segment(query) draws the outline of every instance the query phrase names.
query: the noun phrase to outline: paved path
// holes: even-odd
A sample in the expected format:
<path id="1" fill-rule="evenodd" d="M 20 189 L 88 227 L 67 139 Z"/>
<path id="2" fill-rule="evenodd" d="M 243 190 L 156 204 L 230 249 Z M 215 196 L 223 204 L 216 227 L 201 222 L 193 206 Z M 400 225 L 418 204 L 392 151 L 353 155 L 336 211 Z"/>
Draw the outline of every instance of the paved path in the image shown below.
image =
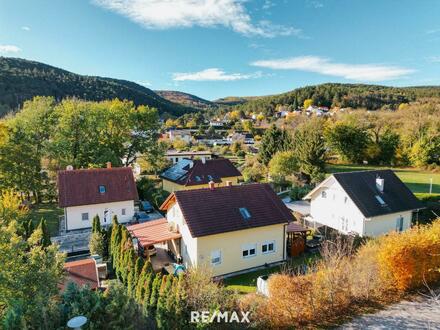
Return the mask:
<path id="1" fill-rule="evenodd" d="M 342 326 L 338 329 L 376 329 L 380 330 L 385 329 L 389 330 L 400 329 L 440 329 L 440 301 L 435 302 L 426 298 L 420 298 L 414 301 L 404 301 L 394 305 L 390 306 L 386 309 L 373 314 L 361 316 Z"/>

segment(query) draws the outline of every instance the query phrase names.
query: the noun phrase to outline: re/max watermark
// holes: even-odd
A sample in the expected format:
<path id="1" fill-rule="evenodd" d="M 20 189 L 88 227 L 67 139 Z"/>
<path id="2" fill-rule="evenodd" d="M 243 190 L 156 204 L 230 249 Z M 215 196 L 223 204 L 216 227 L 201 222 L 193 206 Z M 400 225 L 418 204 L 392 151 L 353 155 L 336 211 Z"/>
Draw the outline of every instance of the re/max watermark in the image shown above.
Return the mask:
<path id="1" fill-rule="evenodd" d="M 219 311 L 191 311 L 191 323 L 250 323 L 249 317 L 251 312 L 246 312 L 242 311 L 238 312 L 234 311 L 230 312 L 226 311 L 223 312 Z"/>

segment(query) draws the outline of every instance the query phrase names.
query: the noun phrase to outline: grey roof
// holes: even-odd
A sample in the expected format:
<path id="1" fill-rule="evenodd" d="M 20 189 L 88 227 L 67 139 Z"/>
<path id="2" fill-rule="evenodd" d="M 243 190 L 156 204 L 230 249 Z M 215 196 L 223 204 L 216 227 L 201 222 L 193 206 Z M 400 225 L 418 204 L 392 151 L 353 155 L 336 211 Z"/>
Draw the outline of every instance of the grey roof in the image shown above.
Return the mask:
<path id="1" fill-rule="evenodd" d="M 333 176 L 343 188 L 364 216 L 368 218 L 387 214 L 419 209 L 424 208 L 423 204 L 419 201 L 409 189 L 396 175 L 392 170 L 373 170 L 371 171 L 341 172 L 333 174 Z M 384 179 L 384 189 L 381 193 L 376 185 L 376 178 Z M 378 195 L 384 203 L 380 203 L 377 197 Z"/>

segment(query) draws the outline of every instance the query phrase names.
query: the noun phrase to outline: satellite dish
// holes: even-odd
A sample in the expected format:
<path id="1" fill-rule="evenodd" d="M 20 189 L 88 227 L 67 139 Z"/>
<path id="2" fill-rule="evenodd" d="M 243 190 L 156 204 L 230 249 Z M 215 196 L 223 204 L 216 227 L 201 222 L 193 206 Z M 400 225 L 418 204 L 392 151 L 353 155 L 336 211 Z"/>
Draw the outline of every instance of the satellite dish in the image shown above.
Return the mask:
<path id="1" fill-rule="evenodd" d="M 84 325 L 87 323 L 87 318 L 84 316 L 77 316 L 75 317 L 74 317 L 67 322 L 67 327 L 70 328 L 75 329 L 79 329 Z"/>

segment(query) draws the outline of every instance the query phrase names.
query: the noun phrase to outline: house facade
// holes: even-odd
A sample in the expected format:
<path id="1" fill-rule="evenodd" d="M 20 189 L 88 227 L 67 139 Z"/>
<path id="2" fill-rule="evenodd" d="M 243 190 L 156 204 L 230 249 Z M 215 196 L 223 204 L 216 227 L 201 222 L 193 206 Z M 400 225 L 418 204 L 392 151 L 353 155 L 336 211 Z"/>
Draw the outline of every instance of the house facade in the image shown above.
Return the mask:
<path id="1" fill-rule="evenodd" d="M 180 161 L 180 160 L 187 159 L 203 159 L 208 160 L 213 158 L 213 156 L 212 152 L 208 151 L 184 151 L 172 150 L 168 150 L 165 155 L 165 158 L 170 161 L 173 165 Z"/>
<path id="2" fill-rule="evenodd" d="M 390 170 L 381 170 L 377 171 L 364 171 L 340 173 L 334 174 L 325 180 L 303 198 L 310 201 L 310 215 L 313 222 L 333 228 L 345 234 L 353 233 L 362 236 L 374 237 L 394 231 L 402 231 L 408 229 L 411 225 L 414 214 L 423 206 L 399 178 Z"/>
<path id="3" fill-rule="evenodd" d="M 210 181 L 213 181 L 217 187 L 225 186 L 229 182 L 235 186 L 242 177 L 242 175 L 228 159 L 221 158 L 215 159 L 209 159 L 203 158 L 199 160 L 195 159 L 183 159 L 178 162 L 161 174 L 162 184 L 164 191 L 173 192 L 181 190 L 188 190 L 205 188 Z"/>
<path id="4" fill-rule="evenodd" d="M 271 264 L 283 261 L 286 257 L 285 232 L 287 223 L 293 220 L 292 215 L 268 184 L 255 184 L 235 186 L 217 187 L 211 182 L 209 188 L 183 191 L 178 191 L 169 196 L 161 207 L 166 213 L 167 220 L 171 227 L 176 228 L 181 235 L 180 250 L 180 256 L 185 267 L 211 267 L 214 276 L 222 276 L 240 271 L 249 270 L 267 264 Z"/>
<path id="5" fill-rule="evenodd" d="M 133 219 L 134 213 L 134 203 L 138 198 L 137 191 L 132 169 L 128 167 L 120 168 L 112 168 L 110 164 L 108 167 L 100 169 L 81 169 L 77 170 L 69 169 L 58 172 L 58 192 L 59 206 L 64 209 L 64 218 L 66 231 L 91 228 L 93 217 L 98 215 L 102 226 L 110 225 L 114 215 L 118 216 L 118 222 L 123 223 L 129 222 Z"/>

